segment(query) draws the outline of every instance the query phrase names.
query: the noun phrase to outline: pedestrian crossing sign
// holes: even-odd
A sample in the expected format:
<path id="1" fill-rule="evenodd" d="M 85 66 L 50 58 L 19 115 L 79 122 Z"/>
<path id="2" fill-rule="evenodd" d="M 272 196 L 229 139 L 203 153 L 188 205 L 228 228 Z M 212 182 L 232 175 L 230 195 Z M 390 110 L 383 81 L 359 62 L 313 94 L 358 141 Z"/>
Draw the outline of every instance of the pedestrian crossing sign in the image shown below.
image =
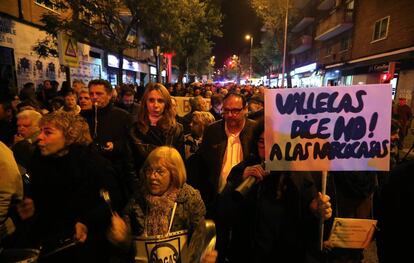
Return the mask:
<path id="1" fill-rule="evenodd" d="M 67 56 L 73 57 L 76 58 L 77 54 L 76 55 L 76 50 L 72 43 L 72 41 L 70 38 L 67 43 L 65 54 Z"/>
<path id="2" fill-rule="evenodd" d="M 78 67 L 79 65 L 79 58 L 77 45 L 77 41 L 73 38 L 62 32 L 58 34 L 58 42 L 59 60 L 61 65 L 72 67 Z"/>

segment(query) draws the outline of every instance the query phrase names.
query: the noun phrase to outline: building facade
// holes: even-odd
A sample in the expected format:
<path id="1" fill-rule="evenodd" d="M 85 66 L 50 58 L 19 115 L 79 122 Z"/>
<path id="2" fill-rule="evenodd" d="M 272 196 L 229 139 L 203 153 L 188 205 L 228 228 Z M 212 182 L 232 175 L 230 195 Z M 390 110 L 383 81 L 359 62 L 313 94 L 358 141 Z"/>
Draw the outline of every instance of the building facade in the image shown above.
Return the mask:
<path id="1" fill-rule="evenodd" d="M 46 58 L 41 57 L 34 51 L 34 47 L 41 41 L 49 38 L 46 32 L 41 30 L 42 25 L 41 20 L 42 14 L 49 12 L 59 12 L 53 4 L 45 4 L 44 1 L 32 0 L 1 0 L 0 11 L 0 77 L 11 83 L 11 85 L 20 88 L 27 82 L 34 82 L 36 86 L 40 84 L 46 79 L 58 81 L 60 84 L 67 79 L 65 67 L 61 66 L 59 58 L 50 56 Z M 78 79 L 87 83 L 92 79 L 99 78 L 108 79 L 114 86 L 120 82 L 117 78 L 118 66 L 117 56 L 101 48 L 85 43 L 78 43 L 76 49 L 79 62 L 79 66 L 70 68 L 70 80 Z M 150 69 L 148 64 L 153 58 L 152 52 L 147 50 L 129 49 L 124 52 L 123 75 L 123 83 L 135 83 L 144 85 L 150 81 Z"/>
<path id="2" fill-rule="evenodd" d="M 293 4 L 300 14 L 298 21 L 294 23 L 290 33 L 292 39 L 289 52 L 292 71 L 292 83 L 296 82 L 298 87 L 315 86 L 391 83 L 393 87 L 393 97 L 405 97 L 411 104 L 414 87 L 414 15 L 414 0 L 401 0 L 397 1 L 387 0 L 293 0 Z"/>

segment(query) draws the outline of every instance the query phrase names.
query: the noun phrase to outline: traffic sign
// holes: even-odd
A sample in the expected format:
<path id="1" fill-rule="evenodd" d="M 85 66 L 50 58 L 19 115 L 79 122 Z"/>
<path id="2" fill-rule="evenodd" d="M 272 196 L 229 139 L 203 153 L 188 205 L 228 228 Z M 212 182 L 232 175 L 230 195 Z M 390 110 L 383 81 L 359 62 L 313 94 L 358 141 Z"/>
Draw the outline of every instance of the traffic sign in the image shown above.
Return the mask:
<path id="1" fill-rule="evenodd" d="M 59 60 L 61 65 L 63 65 L 71 67 L 78 67 L 79 65 L 79 58 L 77 45 L 77 41 L 66 34 L 62 32 L 61 31 L 58 35 L 58 44 Z"/>

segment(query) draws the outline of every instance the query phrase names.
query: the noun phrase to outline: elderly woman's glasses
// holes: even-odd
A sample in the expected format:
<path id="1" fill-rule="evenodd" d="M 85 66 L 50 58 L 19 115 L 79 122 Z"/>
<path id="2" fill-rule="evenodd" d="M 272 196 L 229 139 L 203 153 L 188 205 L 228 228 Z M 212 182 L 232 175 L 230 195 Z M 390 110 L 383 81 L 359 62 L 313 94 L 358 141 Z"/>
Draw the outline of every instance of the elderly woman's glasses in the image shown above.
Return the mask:
<path id="1" fill-rule="evenodd" d="M 166 175 L 167 174 L 167 170 L 164 168 L 155 168 L 155 169 L 151 167 L 148 167 L 144 169 L 145 175 L 148 176 L 152 175 L 154 173 L 158 176 L 162 177 Z"/>

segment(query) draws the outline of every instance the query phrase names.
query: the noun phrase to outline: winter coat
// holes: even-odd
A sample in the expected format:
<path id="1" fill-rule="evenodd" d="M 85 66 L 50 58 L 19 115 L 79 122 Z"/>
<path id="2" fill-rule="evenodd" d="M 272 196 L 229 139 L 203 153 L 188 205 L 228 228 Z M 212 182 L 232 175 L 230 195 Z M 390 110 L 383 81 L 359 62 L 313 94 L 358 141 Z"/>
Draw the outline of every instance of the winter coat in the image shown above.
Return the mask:
<path id="1" fill-rule="evenodd" d="M 203 199 L 207 207 L 208 216 L 214 215 L 215 203 L 219 186 L 219 181 L 225 153 L 227 146 L 227 136 L 225 130 L 225 120 L 220 120 L 211 124 L 205 129 L 202 142 L 198 153 L 199 157 L 197 162 L 199 162 L 196 166 L 193 162 L 191 166 L 199 169 L 188 171 L 191 177 L 200 177 L 191 181 L 198 181 L 199 185 L 195 187 L 200 190 Z M 240 133 L 240 138 L 243 154 L 243 159 L 249 157 L 253 130 L 255 126 L 256 122 L 247 118 L 244 127 Z"/>
<path id="2" fill-rule="evenodd" d="M 94 109 L 82 112 L 81 113 L 88 123 L 90 131 L 90 134 L 93 139 L 94 144 L 97 149 L 106 159 L 110 160 L 116 172 L 117 182 L 121 188 L 122 200 L 123 206 L 131 198 L 138 183 L 137 175 L 135 171 L 134 163 L 129 143 L 129 130 L 132 124 L 132 120 L 129 113 L 122 109 L 115 107 L 110 103 L 105 107 L 97 110 L 96 120 L 95 117 L 95 111 Z M 108 141 L 113 143 L 113 150 L 109 152 L 102 149 Z M 95 137 L 95 125 L 97 133 Z"/>
<path id="3" fill-rule="evenodd" d="M 39 150 L 36 150 L 27 170 L 31 178 L 31 197 L 34 201 L 35 213 L 33 219 L 33 231 L 32 235 L 35 243 L 42 245 L 45 251 L 52 250 L 60 245 L 60 241 L 73 237 L 75 224 L 79 221 L 88 227 L 88 237 L 85 243 L 79 245 L 73 249 L 56 254 L 55 262 L 106 262 L 106 253 L 102 250 L 105 245 L 105 232 L 110 223 L 111 213 L 100 194 L 101 188 L 109 191 L 115 209 L 119 204 L 119 194 L 113 171 L 108 161 L 103 158 L 91 147 L 80 145 L 70 145 L 68 149 L 68 153 L 63 156 L 41 156 Z"/>
<path id="4" fill-rule="evenodd" d="M 219 197 L 218 202 L 217 224 L 222 235 L 218 241 L 219 258 L 227 257 L 230 262 L 286 262 L 301 263 L 306 262 L 306 252 L 312 248 L 311 244 L 318 245 L 318 220 L 310 211 L 309 206 L 316 194 L 316 190 L 313 179 L 308 172 L 272 172 L 259 183 L 254 185 L 244 198 L 236 198 L 235 189 L 242 181 L 242 174 L 246 167 L 260 163 L 259 159 L 249 158 L 233 168 L 228 178 L 226 187 Z"/>
<path id="5" fill-rule="evenodd" d="M 11 207 L 23 198 L 23 187 L 22 178 L 19 171 L 16 161 L 14 159 L 12 151 L 4 144 L 0 140 L 0 245 L 1 247 L 2 240 L 13 233 L 15 230 L 15 226 L 9 214 Z"/>
<path id="6" fill-rule="evenodd" d="M 171 232 L 183 230 L 188 230 L 188 239 L 187 247 L 182 252 L 181 262 L 188 263 L 198 262 L 204 245 L 205 222 L 204 217 L 206 212 L 204 204 L 198 191 L 185 183 L 181 189 L 180 189 L 176 200 L 177 206 L 171 229 Z M 145 197 L 141 195 L 137 195 L 134 199 L 130 201 L 125 210 L 124 214 L 124 218 L 131 230 L 132 236 L 141 236 L 144 231 L 145 221 L 146 215 L 148 211 Z"/>
<path id="7" fill-rule="evenodd" d="M 146 134 L 142 133 L 135 125 L 130 131 L 130 135 L 132 143 L 131 147 L 135 161 L 135 166 L 138 172 L 144 162 L 151 151 L 157 147 L 162 146 L 169 146 L 173 147 L 180 153 L 182 158 L 185 159 L 184 148 L 184 139 L 183 126 L 177 122 L 175 127 L 170 129 L 171 130 L 167 132 L 163 132 L 158 126 L 150 126 Z"/>

